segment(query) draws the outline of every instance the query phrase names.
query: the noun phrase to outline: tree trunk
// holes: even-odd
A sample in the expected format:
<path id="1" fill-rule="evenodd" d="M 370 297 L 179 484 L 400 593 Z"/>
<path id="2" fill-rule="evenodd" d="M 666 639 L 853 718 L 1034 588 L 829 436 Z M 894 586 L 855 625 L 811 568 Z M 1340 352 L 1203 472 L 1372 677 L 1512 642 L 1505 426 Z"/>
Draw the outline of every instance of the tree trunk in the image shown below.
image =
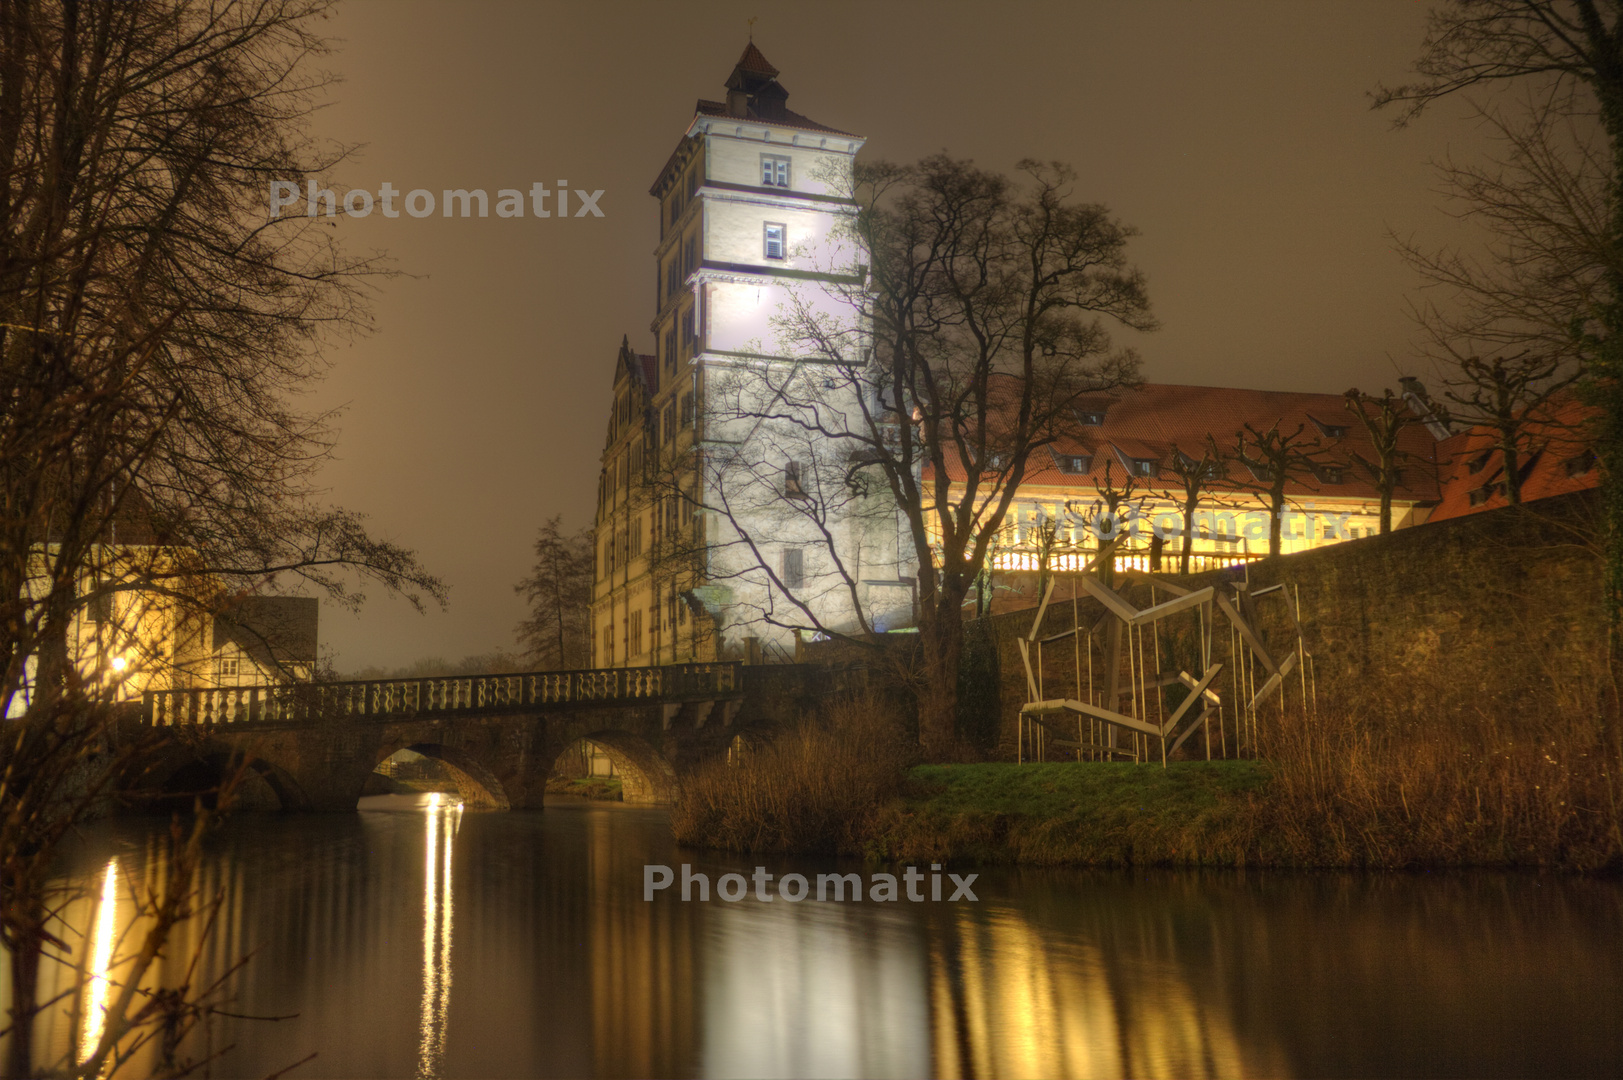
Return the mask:
<path id="1" fill-rule="evenodd" d="M 37 924 L 38 912 L 24 916 L 20 921 L 26 925 L 14 927 L 17 945 L 9 956 L 11 998 L 6 1023 L 12 1028 L 6 1037 L 7 1047 L 4 1076 L 9 1080 L 31 1077 L 37 1075 L 33 1059 L 33 1040 L 34 1018 L 37 1008 L 38 972 L 43 942 L 33 930 Z M 26 900 L 17 900 L 18 905 L 28 904 Z"/>
<path id="2" fill-rule="evenodd" d="M 1518 505 L 1522 502 L 1521 491 L 1519 453 L 1512 436 L 1506 438 L 1502 446 L 1504 480 L 1506 497 L 1509 504 Z"/>
<path id="3" fill-rule="evenodd" d="M 963 644 L 963 631 L 961 611 L 962 595 L 941 594 L 936 603 L 926 610 L 920 626 L 921 664 L 921 681 L 918 697 L 919 743 L 924 760 L 930 762 L 952 762 L 959 758 L 959 743 L 957 731 L 958 676 Z"/>

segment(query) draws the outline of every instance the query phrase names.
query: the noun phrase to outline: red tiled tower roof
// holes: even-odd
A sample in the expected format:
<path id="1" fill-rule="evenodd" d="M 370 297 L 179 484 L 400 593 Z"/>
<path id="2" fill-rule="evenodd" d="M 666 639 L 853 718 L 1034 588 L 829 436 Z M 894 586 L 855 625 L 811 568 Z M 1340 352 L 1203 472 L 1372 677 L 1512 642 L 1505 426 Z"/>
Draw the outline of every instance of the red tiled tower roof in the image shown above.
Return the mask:
<path id="1" fill-rule="evenodd" d="M 735 67 L 736 71 L 762 75 L 768 78 L 775 78 L 779 73 L 778 69 L 771 65 L 751 40 L 746 46 Z"/>

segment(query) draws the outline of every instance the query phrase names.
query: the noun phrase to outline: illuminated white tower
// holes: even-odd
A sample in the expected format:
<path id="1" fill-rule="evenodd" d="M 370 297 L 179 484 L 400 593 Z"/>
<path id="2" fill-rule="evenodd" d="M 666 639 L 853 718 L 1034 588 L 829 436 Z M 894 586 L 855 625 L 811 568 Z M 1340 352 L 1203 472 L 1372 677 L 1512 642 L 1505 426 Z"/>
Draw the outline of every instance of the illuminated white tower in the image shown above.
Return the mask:
<path id="1" fill-rule="evenodd" d="M 793 655 L 795 624 L 855 630 L 857 603 L 883 628 L 906 623 L 912 616 L 911 570 L 899 560 L 895 510 L 872 499 L 854 501 L 833 488 L 824 529 L 806 519 L 822 480 L 841 485 L 850 470 L 849 447 L 808 436 L 805 426 L 766 418 L 793 377 L 792 397 L 805 409 L 807 387 L 817 387 L 816 420 L 855 415 L 857 387 L 848 374 L 796 345 L 792 311 L 821 310 L 850 328 L 856 309 L 842 295 L 864 280 L 866 255 L 841 226 L 855 211 L 848 178 L 864 138 L 821 124 L 790 110 L 776 70 L 751 41 L 726 81 L 726 100 L 697 102 L 693 119 L 650 190 L 659 203 L 653 364 L 623 348 L 617 372 L 616 411 L 605 452 L 599 515 L 600 557 L 595 660 L 617 666 L 695 659 Z M 635 480 L 656 461 L 690 462 L 683 500 L 652 495 L 639 510 Z M 696 536 L 704 550 L 685 573 L 674 574 L 638 549 L 653 549 L 656 537 Z M 842 355 L 867 357 L 857 337 L 846 337 Z M 646 414 L 630 433 L 616 423 Z"/>

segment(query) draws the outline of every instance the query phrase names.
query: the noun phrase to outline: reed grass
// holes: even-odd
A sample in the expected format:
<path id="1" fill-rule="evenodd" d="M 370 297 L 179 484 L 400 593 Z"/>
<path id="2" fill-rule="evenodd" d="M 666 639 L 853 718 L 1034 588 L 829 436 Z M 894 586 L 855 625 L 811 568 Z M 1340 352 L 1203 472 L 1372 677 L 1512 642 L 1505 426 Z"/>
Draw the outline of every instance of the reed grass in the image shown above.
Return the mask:
<path id="1" fill-rule="evenodd" d="M 770 741 L 748 747 L 738 759 L 712 761 L 684 778 L 670 812 L 673 832 L 678 842 L 737 851 L 831 853 L 860 849 L 877 810 L 899 793 L 911 751 L 893 712 L 865 699 L 853 699 L 836 704 L 825 718 L 783 731 Z"/>
<path id="2" fill-rule="evenodd" d="M 1258 724 L 1260 760 L 1160 764 L 1090 763 L 917 765 L 910 768 L 899 720 L 868 704 L 850 703 L 833 722 L 790 730 L 740 764 L 714 763 L 686 780 L 672 814 L 673 829 L 682 843 L 744 851 L 865 854 L 878 859 L 949 859 L 1041 865 L 1157 865 L 1409 869 L 1471 866 L 1613 873 L 1623 871 L 1623 760 L 1615 725 L 1596 712 L 1577 709 L 1536 716 L 1489 712 L 1425 723 L 1407 705 L 1369 701 L 1355 707 L 1322 710 L 1310 719 L 1265 711 Z"/>
<path id="3" fill-rule="evenodd" d="M 1293 865 L 1410 868 L 1437 866 L 1502 866 L 1594 871 L 1623 869 L 1623 807 L 1617 727 L 1596 711 L 1572 709 L 1533 715 L 1486 710 L 1429 724 L 1398 708 L 1365 703 L 1362 707 L 1322 710 L 1308 722 L 1279 718 L 1264 726 L 1261 746 L 1270 767 L 1270 781 L 1253 808 L 1260 856 Z"/>

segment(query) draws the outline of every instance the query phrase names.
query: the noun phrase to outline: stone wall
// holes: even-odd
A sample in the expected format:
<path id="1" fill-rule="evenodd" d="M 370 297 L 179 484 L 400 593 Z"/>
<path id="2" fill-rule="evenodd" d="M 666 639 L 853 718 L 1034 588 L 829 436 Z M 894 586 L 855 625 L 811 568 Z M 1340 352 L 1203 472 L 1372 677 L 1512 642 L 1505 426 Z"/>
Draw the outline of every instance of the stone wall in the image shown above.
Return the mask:
<path id="1" fill-rule="evenodd" d="M 1527 508 L 1511 507 L 1254 563 L 1246 575 L 1227 572 L 1170 579 L 1194 588 L 1219 580 L 1247 580 L 1251 592 L 1281 582 L 1300 597 L 1307 649 L 1311 654 L 1319 704 L 1380 711 L 1384 716 L 1441 724 L 1463 715 L 1491 713 L 1507 723 L 1534 723 L 1547 711 L 1597 708 L 1599 683 L 1606 677 L 1602 565 L 1594 540 L 1599 499 L 1588 492 L 1539 502 Z M 1016 639 L 1030 632 L 1034 608 L 971 622 L 962 691 L 964 734 L 992 757 L 1013 758 L 1018 709 L 1028 696 Z M 1072 607 L 1070 581 L 1062 574 L 1039 636 L 1068 630 L 1076 617 L 1091 627 L 1104 611 L 1085 596 Z M 1077 664 L 1075 648 L 1066 640 L 1043 650 L 1044 697 L 1074 696 Z M 1264 600 L 1257 605 L 1258 619 L 1271 643 L 1281 646 L 1288 633 L 1284 606 Z M 1152 602 L 1151 587 L 1134 584 L 1123 594 L 1141 609 Z"/>

